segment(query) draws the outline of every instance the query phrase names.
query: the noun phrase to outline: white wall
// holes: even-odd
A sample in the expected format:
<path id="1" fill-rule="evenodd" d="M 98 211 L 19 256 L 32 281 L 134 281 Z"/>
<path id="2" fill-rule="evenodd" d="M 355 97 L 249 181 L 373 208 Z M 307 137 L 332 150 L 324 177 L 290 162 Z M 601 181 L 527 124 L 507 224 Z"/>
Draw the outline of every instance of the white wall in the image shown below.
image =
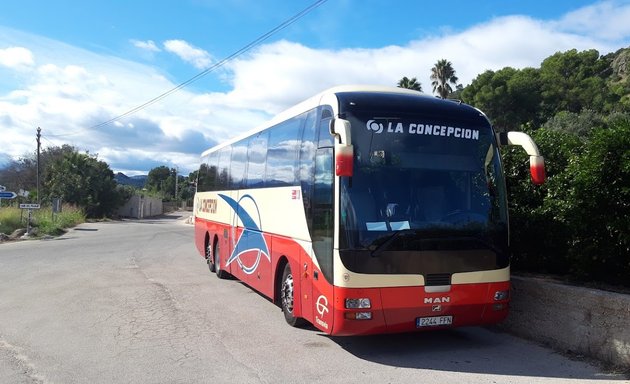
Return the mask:
<path id="1" fill-rule="evenodd" d="M 160 215 L 163 213 L 163 207 L 162 200 L 157 198 L 149 197 L 138 195 L 133 195 L 122 207 L 118 209 L 117 214 L 122 217 L 127 217 L 139 219 L 149 217 Z"/>

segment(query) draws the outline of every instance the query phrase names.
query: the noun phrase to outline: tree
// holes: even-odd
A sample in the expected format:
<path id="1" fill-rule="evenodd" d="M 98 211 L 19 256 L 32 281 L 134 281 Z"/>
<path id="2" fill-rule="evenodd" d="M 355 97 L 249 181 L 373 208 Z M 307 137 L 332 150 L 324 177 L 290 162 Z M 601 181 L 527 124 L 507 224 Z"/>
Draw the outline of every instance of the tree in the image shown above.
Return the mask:
<path id="1" fill-rule="evenodd" d="M 146 188 L 150 191 L 159 194 L 164 200 L 170 200 L 174 198 L 175 190 L 175 170 L 165 166 L 160 166 L 150 170 L 146 183 Z"/>
<path id="2" fill-rule="evenodd" d="M 559 52 L 547 58 L 542 62 L 540 70 L 541 84 L 541 93 L 543 104 L 543 109 L 546 119 L 550 118 L 560 111 L 567 111 L 575 113 L 579 113 L 586 108 L 601 112 L 607 112 L 615 108 L 620 97 L 612 92 L 606 80 L 613 75 L 612 58 L 600 58 L 598 51 L 593 49 L 581 52 L 574 49 L 566 52 Z"/>
<path id="3" fill-rule="evenodd" d="M 48 198 L 59 197 L 65 202 L 71 203 L 83 208 L 87 217 L 96 218 L 110 216 L 123 202 L 123 196 L 117 189 L 117 185 L 114 179 L 114 175 L 107 163 L 98 160 L 96 156 L 73 151 L 63 153 L 61 157 L 54 160 L 47 166 L 43 185 L 45 194 Z"/>
<path id="4" fill-rule="evenodd" d="M 450 84 L 457 85 L 458 79 L 450 61 L 444 59 L 440 59 L 431 70 L 431 74 L 430 79 L 432 80 L 433 92 L 437 92 L 440 97 L 444 99 L 453 91 L 453 89 Z"/>
<path id="5" fill-rule="evenodd" d="M 487 71 L 477 76 L 470 85 L 465 88 L 461 94 L 461 98 L 465 102 L 481 109 L 490 119 L 497 128 L 507 131 L 520 129 L 521 125 L 530 125 L 536 127 L 540 124 L 540 104 L 541 106 L 539 71 L 533 68 L 527 68 L 519 70 L 510 67 L 506 67 L 498 71 Z"/>
<path id="6" fill-rule="evenodd" d="M 420 82 L 418 82 L 416 77 L 414 77 L 410 79 L 406 77 L 403 77 L 402 79 L 398 81 L 397 86 L 401 88 L 404 88 L 414 90 L 421 92 L 422 92 L 422 86 Z"/>
<path id="7" fill-rule="evenodd" d="M 36 190 L 37 156 L 35 152 L 31 154 L 27 154 L 16 160 L 12 160 L 5 168 L 0 170 L 0 179 L 9 190 L 18 191 L 21 189 L 31 192 L 31 196 L 37 197 L 33 195 Z M 42 180 L 45 178 L 48 165 L 57 159 L 61 158 L 64 153 L 68 153 L 76 151 L 75 147 L 65 144 L 60 147 L 56 146 L 43 149 L 40 156 L 40 169 L 42 172 Z"/>

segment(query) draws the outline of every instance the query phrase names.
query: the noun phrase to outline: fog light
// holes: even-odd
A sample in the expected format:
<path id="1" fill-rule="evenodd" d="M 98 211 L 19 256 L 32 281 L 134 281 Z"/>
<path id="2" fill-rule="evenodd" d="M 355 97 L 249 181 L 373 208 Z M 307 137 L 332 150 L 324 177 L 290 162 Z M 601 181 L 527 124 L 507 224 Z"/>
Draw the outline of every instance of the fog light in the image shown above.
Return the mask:
<path id="1" fill-rule="evenodd" d="M 360 312 L 356 313 L 356 319 L 359 320 L 370 320 L 372 317 L 372 313 L 370 312 Z"/>
<path id="2" fill-rule="evenodd" d="M 497 301 L 505 300 L 509 298 L 509 291 L 496 291 L 494 296 L 494 300 Z"/>
<path id="3" fill-rule="evenodd" d="M 345 301 L 345 308 L 348 309 L 366 309 L 371 308 L 371 302 L 369 298 L 361 298 L 355 299 L 347 298 Z"/>
<path id="4" fill-rule="evenodd" d="M 349 313 L 345 313 L 344 317 L 347 319 L 352 320 L 371 320 L 372 318 L 372 313 L 370 312 L 347 312 Z"/>

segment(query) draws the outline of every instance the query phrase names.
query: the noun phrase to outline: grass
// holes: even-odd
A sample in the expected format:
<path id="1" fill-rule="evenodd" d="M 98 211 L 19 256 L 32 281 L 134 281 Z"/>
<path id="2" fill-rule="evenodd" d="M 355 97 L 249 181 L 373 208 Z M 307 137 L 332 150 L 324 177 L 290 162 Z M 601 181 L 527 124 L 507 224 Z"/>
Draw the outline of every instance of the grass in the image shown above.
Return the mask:
<path id="1" fill-rule="evenodd" d="M 47 235 L 57 236 L 63 233 L 66 228 L 74 227 L 79 224 L 85 222 L 85 216 L 82 210 L 76 207 L 69 205 L 63 205 L 62 212 L 53 215 L 52 208 L 46 207 L 37 210 L 33 210 L 32 219 L 32 226 L 37 228 L 37 232 L 38 236 Z M 17 229 L 26 228 L 26 221 L 28 218 L 28 211 L 17 208 L 9 207 L 2 207 L 0 210 L 0 233 L 10 234 Z"/>

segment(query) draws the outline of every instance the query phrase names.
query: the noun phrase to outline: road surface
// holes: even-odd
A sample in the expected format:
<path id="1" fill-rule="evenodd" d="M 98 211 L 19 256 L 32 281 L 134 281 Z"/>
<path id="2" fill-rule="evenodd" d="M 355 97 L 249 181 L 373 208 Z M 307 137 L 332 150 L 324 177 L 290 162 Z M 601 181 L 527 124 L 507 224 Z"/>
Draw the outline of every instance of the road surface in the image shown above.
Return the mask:
<path id="1" fill-rule="evenodd" d="M 340 338 L 326 336 L 313 328 L 295 329 L 286 324 L 279 308 L 238 281 L 216 279 L 193 246 L 193 227 L 185 224 L 181 213 L 157 219 L 83 224 L 57 239 L 24 241 L 0 244 L 0 383 L 376 383 L 613 383 L 628 382 L 623 376 L 608 373 L 585 361 L 573 360 L 537 345 L 492 329 L 474 328 L 415 334 Z"/>

